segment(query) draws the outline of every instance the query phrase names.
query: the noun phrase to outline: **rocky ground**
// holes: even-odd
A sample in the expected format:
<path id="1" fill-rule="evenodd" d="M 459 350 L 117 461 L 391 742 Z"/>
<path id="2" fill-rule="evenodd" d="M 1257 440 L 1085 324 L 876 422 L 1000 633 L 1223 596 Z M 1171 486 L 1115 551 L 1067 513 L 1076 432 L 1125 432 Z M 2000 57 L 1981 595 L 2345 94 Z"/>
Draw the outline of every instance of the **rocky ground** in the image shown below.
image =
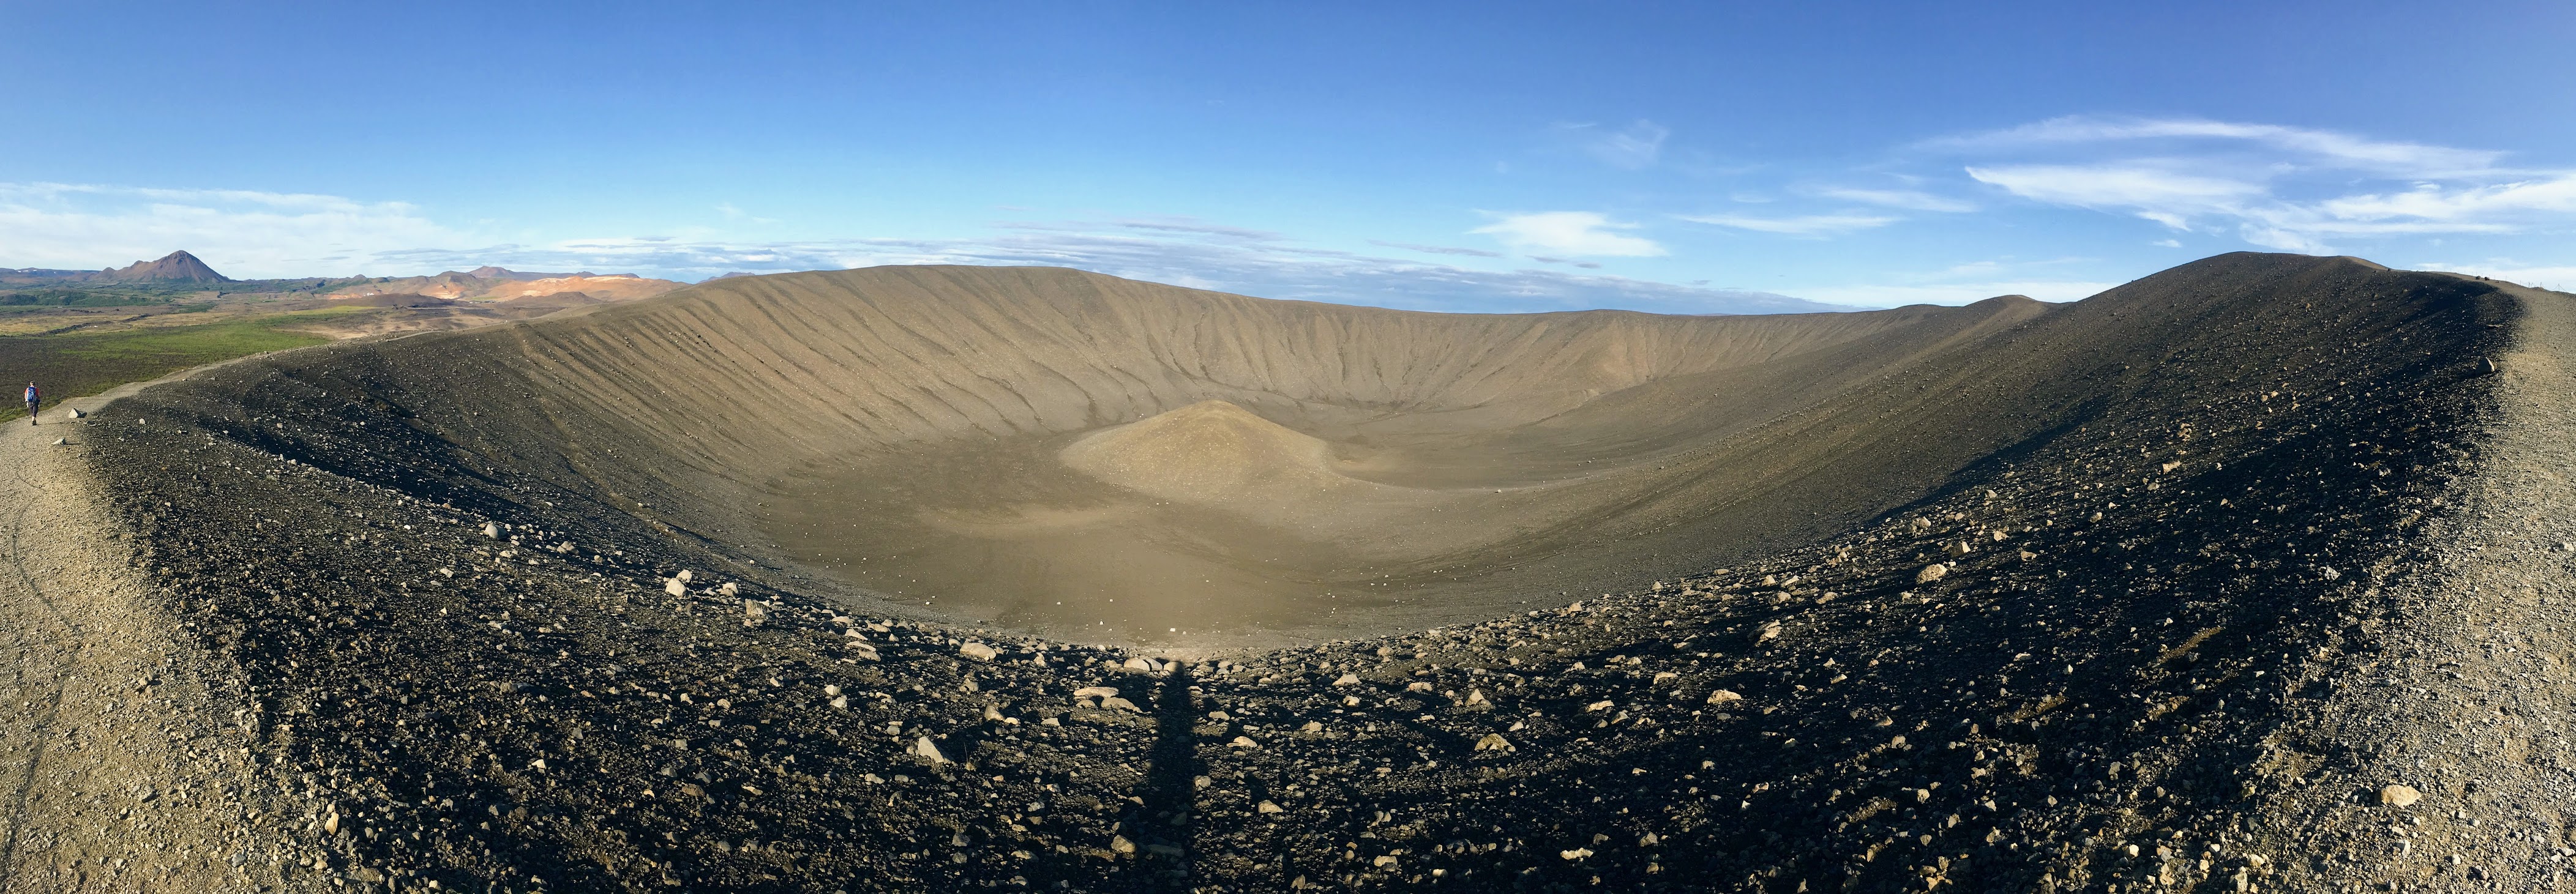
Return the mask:
<path id="1" fill-rule="evenodd" d="M 40 426 L 22 420 L 0 428 L 0 447 L 10 471 L 0 482 L 8 497 L 0 521 L 9 556 L 0 574 L 0 890 L 209 890 L 223 887 L 258 846 L 276 845 L 274 803 L 265 797 L 255 754 L 219 733 L 220 720 L 212 711 L 241 680 L 231 667 L 214 662 L 188 629 L 172 624 L 167 601 L 135 569 L 133 533 L 116 520 L 83 461 L 91 431 L 49 413 Z"/>
<path id="2" fill-rule="evenodd" d="M 221 387 L 157 389 L 7 442 L 22 469 L 13 532 L 43 531 L 44 550 L 15 549 L 9 780 L 20 780 L 0 881 L 9 890 L 1374 890 L 2075 891 L 2552 888 L 2565 864 L 2566 678 L 2564 477 L 2570 297 L 2419 274 L 2393 287 L 2214 315 L 2112 399 L 1860 529 L 1746 565 L 1420 634 L 1247 654 L 1139 655 L 849 610 L 803 594 L 797 579 L 630 512 L 459 457 L 393 408 L 343 394 L 269 404 L 224 401 Z"/>

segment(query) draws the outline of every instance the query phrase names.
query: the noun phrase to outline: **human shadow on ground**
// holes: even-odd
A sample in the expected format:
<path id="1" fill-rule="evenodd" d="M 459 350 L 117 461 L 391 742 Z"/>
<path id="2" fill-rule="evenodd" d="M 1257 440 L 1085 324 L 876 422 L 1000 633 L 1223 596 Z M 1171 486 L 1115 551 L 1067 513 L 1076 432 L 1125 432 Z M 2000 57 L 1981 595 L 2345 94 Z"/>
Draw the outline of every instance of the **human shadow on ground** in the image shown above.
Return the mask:
<path id="1" fill-rule="evenodd" d="M 1152 691 L 1151 707 L 1156 719 L 1156 736 L 1150 754 L 1150 766 L 1138 795 L 1142 802 L 1124 828 L 1136 848 L 1135 872 L 1120 889 L 1137 892 L 1180 892 L 1189 890 L 1197 856 L 1192 846 L 1197 780 L 1203 773 L 1203 763 L 1198 755 L 1194 725 L 1198 714 L 1192 675 L 1185 665 L 1177 665 Z"/>

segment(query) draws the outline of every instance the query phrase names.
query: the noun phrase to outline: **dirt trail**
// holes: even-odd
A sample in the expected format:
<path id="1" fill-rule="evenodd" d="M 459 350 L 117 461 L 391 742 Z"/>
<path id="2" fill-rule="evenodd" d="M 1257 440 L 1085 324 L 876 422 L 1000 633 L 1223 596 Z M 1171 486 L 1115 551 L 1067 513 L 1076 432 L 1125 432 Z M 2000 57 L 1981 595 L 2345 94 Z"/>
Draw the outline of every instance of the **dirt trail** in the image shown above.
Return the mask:
<path id="1" fill-rule="evenodd" d="M 276 850 L 254 840 L 250 757 L 224 733 L 223 705 L 235 704 L 184 630 L 158 599 L 132 548 L 132 536 L 102 509 L 83 458 L 92 424 L 68 419 L 58 406 L 36 423 L 0 427 L 0 544 L 7 552 L 0 574 L 0 718 L 0 856 L 0 891 L 207 891 L 241 889 Z M 70 403 L 90 412 L 141 385 Z"/>
<path id="2" fill-rule="evenodd" d="M 2510 350 L 2497 358 L 2496 410 L 2465 470 L 2456 510 L 2427 521 L 2412 563 L 2422 572 L 2391 587 L 2338 676 L 2338 690 L 2316 715 L 2318 726 L 2276 739 L 2280 754 L 2341 752 L 2358 767 L 2315 774 L 2285 806 L 2290 848 L 2311 858 L 2322 876 L 2342 885 L 2541 890 L 2566 885 L 2576 820 L 2569 798 L 2576 793 L 2575 719 L 2576 609 L 2568 570 L 2576 557 L 2576 297 L 2537 290 L 2503 286 L 2519 307 Z M 2423 800 L 2405 808 L 2387 803 L 2381 791 L 2392 784 L 2417 789 Z"/>

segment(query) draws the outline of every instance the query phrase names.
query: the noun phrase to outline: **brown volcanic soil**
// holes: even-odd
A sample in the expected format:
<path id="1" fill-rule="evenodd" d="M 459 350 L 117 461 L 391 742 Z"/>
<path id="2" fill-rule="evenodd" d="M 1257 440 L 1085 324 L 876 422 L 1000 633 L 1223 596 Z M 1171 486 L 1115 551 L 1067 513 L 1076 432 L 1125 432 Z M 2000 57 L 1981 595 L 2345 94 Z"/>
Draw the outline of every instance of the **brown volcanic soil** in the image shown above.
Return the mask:
<path id="1" fill-rule="evenodd" d="M 136 848 L 189 841 L 175 865 L 233 885 L 539 890 L 1925 890 L 2544 888 L 2563 864 L 2565 637 L 2569 297 L 2340 259 L 2229 254 L 2077 302 L 1803 318 L 1676 320 L 1620 314 L 1456 318 L 1266 302 L 1052 271 L 914 268 L 730 280 L 649 301 L 480 331 L 324 347 L 215 370 L 123 400 L 82 427 L 98 502 L 146 573 L 117 629 L 176 630 L 194 708 L 250 765 L 209 818 L 135 832 Z M 1131 653 L 959 626 L 779 564 L 758 512 L 841 470 L 873 465 L 935 483 L 984 467 L 992 497 L 1053 483 L 1143 505 L 1152 523 L 1187 530 L 1178 506 L 1247 526 L 1301 526 L 1335 550 L 1522 551 L 1450 606 L 1380 600 L 1361 617 L 1266 628 L 1277 637 L 1442 619 L 1438 630 L 1201 656 L 1159 667 Z M 1470 498 L 1479 524 L 1335 543 L 1338 500 L 1402 515 Z M 22 847 L 0 871 L 36 887 L 141 888 L 125 868 Z M 1033 515 L 1081 496 L 1044 492 L 920 526 L 1087 524 Z M 1618 564 L 1680 569 L 1639 585 L 1506 605 Z M 33 839 L 102 849 L 87 824 L 20 811 Z M 2380 804 L 2392 783 L 2423 793 L 2410 808 Z"/>
<path id="2" fill-rule="evenodd" d="M 768 515 L 758 525 L 785 552 L 881 593 L 1056 637 L 1175 646 L 1266 645 L 1431 626 L 1557 600 L 1567 588 L 1630 586 L 1756 551 L 1770 539 L 1805 531 L 1820 509 L 1842 521 L 1891 497 L 1868 489 L 1914 485 L 1865 482 L 1861 492 L 1824 493 L 1746 473 L 1744 454 L 1762 440 L 1721 441 L 1815 399 L 1815 391 L 1784 387 L 1775 377 L 1804 374 L 1856 338 L 1902 364 L 1918 343 L 1999 327 L 2038 307 L 2011 303 L 1965 310 L 1892 312 L 1888 318 L 1469 318 L 1481 331 L 1416 333 L 1470 345 L 1558 336 L 1546 350 L 1621 353 L 1651 339 L 1690 340 L 1651 383 L 1591 408 L 1594 390 L 1533 353 L 1418 363 L 1433 375 L 1475 379 L 1473 396 L 1409 403 L 1300 396 L 1295 403 L 1221 383 L 1185 382 L 1149 408 L 1220 394 L 1129 423 L 1067 431 L 937 439 L 934 449 L 858 452 L 802 464 L 761 489 Z M 1768 512 L 1745 512 L 1738 504 L 1786 486 L 1793 493 Z M 1721 384 L 1699 369 L 1732 366 Z M 1248 408 L 1260 407 L 1307 430 L 1275 422 Z"/>
<path id="3" fill-rule="evenodd" d="M 506 301 L 456 300 L 421 294 L 374 294 L 350 298 L 335 298 L 287 303 L 282 309 L 293 311 L 328 309 L 344 311 L 296 323 L 290 329 L 334 339 L 346 339 L 428 331 L 450 331 L 473 328 L 498 322 L 532 319 L 571 309 L 604 303 L 580 292 L 566 292 Z"/>
<path id="4" fill-rule="evenodd" d="M 1210 646 L 1272 645 L 1451 623 L 1588 587 L 1629 587 L 1840 528 L 1922 494 L 1956 466 L 2003 445 L 1985 433 L 1927 435 L 1928 446 L 1867 476 L 1781 477 L 1779 465 L 1871 446 L 1804 436 L 1790 414 L 1938 352 L 2035 317 L 2046 307 L 2023 299 L 1863 314 L 1662 318 L 1632 313 L 1458 316 L 1251 299 L 1054 269 L 905 267 L 725 280 L 662 299 L 508 328 L 507 335 L 402 339 L 303 360 L 320 388 L 362 390 L 435 425 L 438 438 L 596 501 L 692 532 L 744 560 L 802 560 L 854 585 L 846 596 L 1088 641 Z M 1143 482 L 1252 474 L 1257 460 L 1143 445 L 1086 473 L 1058 456 L 1084 436 L 1209 400 L 1330 447 L 1306 487 L 1176 498 Z"/>

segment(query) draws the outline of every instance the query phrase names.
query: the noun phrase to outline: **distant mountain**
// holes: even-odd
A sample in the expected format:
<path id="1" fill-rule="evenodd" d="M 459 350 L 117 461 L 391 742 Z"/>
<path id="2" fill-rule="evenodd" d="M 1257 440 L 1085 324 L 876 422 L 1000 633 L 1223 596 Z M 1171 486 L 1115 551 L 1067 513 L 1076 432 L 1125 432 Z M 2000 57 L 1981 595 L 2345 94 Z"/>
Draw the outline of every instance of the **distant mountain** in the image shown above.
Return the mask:
<path id="1" fill-rule="evenodd" d="M 116 282 L 188 282 L 221 283 L 233 281 L 217 272 L 189 252 L 183 250 L 174 252 L 154 261 L 138 261 L 124 268 L 101 271 L 97 279 Z"/>
<path id="2" fill-rule="evenodd" d="M 215 284 L 237 282 L 222 275 L 189 252 L 177 251 L 156 260 L 135 262 L 123 268 L 108 268 L 97 270 L 70 270 L 35 268 L 0 269 L 0 284 L 39 285 L 58 285 L 76 283 L 200 283 Z"/>
<path id="3" fill-rule="evenodd" d="M 486 265 L 469 272 L 449 271 L 430 276 L 381 278 L 340 288 L 329 297 L 348 298 L 382 295 L 420 295 L 451 299 L 514 300 L 578 292 L 603 301 L 621 301 L 654 296 L 684 287 L 685 283 L 620 274 L 568 273 L 527 273 Z"/>

